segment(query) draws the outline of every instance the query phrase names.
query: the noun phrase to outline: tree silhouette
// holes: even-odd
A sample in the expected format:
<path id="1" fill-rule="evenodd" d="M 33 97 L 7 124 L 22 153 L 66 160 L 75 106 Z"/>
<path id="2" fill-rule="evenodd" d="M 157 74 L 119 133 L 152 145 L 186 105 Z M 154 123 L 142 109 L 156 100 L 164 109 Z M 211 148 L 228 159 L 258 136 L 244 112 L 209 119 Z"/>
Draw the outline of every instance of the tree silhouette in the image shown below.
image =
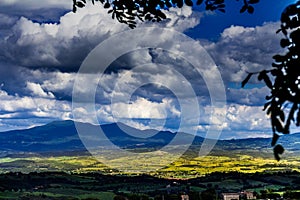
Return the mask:
<path id="1" fill-rule="evenodd" d="M 108 14 L 111 14 L 113 19 L 117 20 L 121 23 L 125 23 L 131 28 L 135 28 L 138 19 L 143 22 L 146 21 L 159 22 L 167 18 L 164 11 L 168 11 L 171 7 L 176 7 L 180 8 L 184 6 L 184 5 L 192 7 L 194 4 L 192 0 L 90 0 L 94 4 L 97 2 L 99 2 L 103 5 L 105 9 L 108 9 Z M 225 0 L 197 0 L 195 5 L 205 4 L 205 9 L 208 10 L 213 11 L 217 10 L 221 12 L 225 12 Z M 260 0 L 241 0 L 243 4 L 240 11 L 242 13 L 246 11 L 252 14 L 254 11 L 254 7 L 251 5 L 258 3 Z M 87 0 L 73 0 L 73 12 L 76 12 L 78 8 L 82 8 L 86 6 Z"/>
<path id="2" fill-rule="evenodd" d="M 258 74 L 258 80 L 263 81 L 266 86 L 270 89 L 270 94 L 266 98 L 267 101 L 264 106 L 264 110 L 270 116 L 273 135 L 272 143 L 271 144 L 274 148 L 274 155 L 277 160 L 280 160 L 279 154 L 284 153 L 284 148 L 279 144 L 277 142 L 281 134 L 290 134 L 290 126 L 293 122 L 296 126 L 300 126 L 300 72 L 299 68 L 300 62 L 300 0 L 297 3 L 289 5 L 283 12 L 281 16 L 281 27 L 276 33 L 282 32 L 284 37 L 280 42 L 281 47 L 286 49 L 288 51 L 283 55 L 277 55 L 273 56 L 274 61 L 271 70 L 265 70 L 254 73 L 249 73 L 245 80 L 241 83 L 243 88 L 253 74 Z"/>

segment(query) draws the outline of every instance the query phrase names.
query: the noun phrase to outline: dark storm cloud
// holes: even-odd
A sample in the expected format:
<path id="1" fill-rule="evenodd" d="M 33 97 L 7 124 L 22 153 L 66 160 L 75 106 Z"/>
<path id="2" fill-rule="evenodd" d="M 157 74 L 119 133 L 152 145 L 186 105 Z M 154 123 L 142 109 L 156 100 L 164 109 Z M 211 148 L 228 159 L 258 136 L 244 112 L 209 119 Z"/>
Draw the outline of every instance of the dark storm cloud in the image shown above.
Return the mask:
<path id="1" fill-rule="evenodd" d="M 37 5 L 35 0 L 27 0 L 23 10 L 19 10 L 23 1 L 11 0 L 4 0 L 10 10 L 5 11 L 5 6 L 1 6 L 0 31 L 0 102 L 0 125 L 12 128 L 12 124 L 21 127 L 29 126 L 48 122 L 54 119 L 72 119 L 72 90 L 77 71 L 82 61 L 91 50 L 102 41 L 116 33 L 129 29 L 126 25 L 120 24 L 115 21 L 103 10 L 92 6 L 81 10 L 77 13 L 65 13 L 69 5 L 65 4 L 58 9 L 49 9 L 61 4 L 59 0 L 43 1 Z M 185 94 L 184 88 L 170 69 L 174 69 L 192 84 L 198 98 L 201 112 L 201 126 L 189 128 L 205 131 L 210 118 L 209 95 L 204 81 L 187 60 L 174 56 L 175 54 L 163 52 L 158 49 L 147 49 L 130 53 L 117 59 L 98 82 L 87 75 L 83 78 L 82 85 L 92 82 L 100 86 L 96 97 L 98 121 L 109 123 L 114 121 L 111 107 L 115 105 L 121 112 L 119 117 L 126 119 L 133 117 L 162 119 L 168 116 L 174 117 L 176 124 L 181 113 L 175 96 L 166 88 L 155 84 L 142 86 L 142 82 L 153 81 L 165 83 L 178 89 L 178 93 Z M 265 88 L 256 87 L 246 90 L 231 87 L 230 83 L 239 83 L 245 75 L 246 70 L 258 70 L 270 65 L 273 54 L 281 50 L 279 46 L 279 36 L 275 34 L 279 23 L 267 23 L 262 26 L 249 28 L 240 26 L 234 26 L 224 30 L 221 37 L 215 42 L 208 41 L 201 43 L 211 55 L 218 66 L 224 82 L 228 87 L 227 93 L 229 102 L 227 110 L 220 110 L 220 114 L 227 112 L 226 121 L 222 126 L 228 133 L 233 132 L 268 129 L 266 119 L 260 107 L 265 92 Z M 165 23 L 157 25 L 183 31 L 198 24 L 200 18 L 191 15 L 192 11 L 186 8 L 169 13 L 173 18 Z M 133 113 L 128 114 L 128 106 L 121 102 L 111 105 L 110 99 L 114 96 L 123 96 L 133 88 L 138 88 L 135 92 L 129 107 Z M 116 82 L 127 72 L 127 79 L 120 84 L 121 90 L 117 92 L 114 87 Z M 89 119 L 90 112 L 81 108 L 78 112 L 82 113 L 82 121 Z M 147 67 L 134 71 L 133 67 L 142 65 L 146 63 L 151 64 Z M 135 123 L 127 122 L 138 128 L 154 128 Z M 190 105 L 189 110 L 191 120 L 193 120 L 195 108 Z M 194 54 L 188 45 L 185 50 L 192 53 L 191 57 L 197 58 L 199 55 Z M 108 53 L 117 45 L 112 43 Z M 184 100 L 188 103 L 190 99 L 187 95 Z M 170 122 L 167 127 L 176 127 Z M 145 108 L 145 114 L 140 111 Z M 155 65 L 160 62 L 161 66 Z"/>
<path id="2" fill-rule="evenodd" d="M 56 69 L 66 72 L 72 72 L 77 71 L 83 60 L 94 47 L 114 34 L 129 29 L 126 25 L 117 22 L 108 15 L 106 10 L 100 7 L 88 5 L 85 9 L 81 9 L 75 14 L 71 12 L 67 13 L 59 18 L 59 16 L 66 12 L 66 4 L 62 4 L 62 8 L 57 9 L 60 1 L 47 1 L 38 6 L 32 1 L 28 1 L 25 7 L 22 11 L 18 11 L 22 4 L 17 1 L 5 1 L 4 6 L 0 8 L 0 12 L 6 8 L 11 17 L 21 17 L 11 27 L 5 38 L 0 38 L 0 43 L 1 47 L 0 54 L 0 60 L 12 63 L 34 69 L 45 68 L 50 69 Z M 200 16 L 193 14 L 190 8 L 169 11 L 167 16 L 173 19 L 160 24 L 158 26 L 171 27 L 177 30 L 184 30 L 194 26 L 199 22 Z M 10 7 L 17 6 L 14 10 Z M 56 6 L 56 10 L 51 8 Z M 112 46 L 119 44 L 112 44 Z"/>
<path id="3" fill-rule="evenodd" d="M 94 14 L 87 9 L 75 14 L 73 13 L 69 13 L 62 17 L 59 24 L 51 22 L 49 23 L 39 23 L 34 21 L 46 21 L 43 19 L 38 19 L 40 15 L 37 13 L 32 14 L 34 19 L 33 21 L 29 19 L 25 17 L 18 19 L 8 32 L 5 37 L 0 38 L 0 43 L 1 47 L 0 54 L 0 59 L 3 61 L 12 63 L 34 69 L 46 68 L 49 70 L 57 69 L 61 71 L 77 71 L 81 63 L 86 56 L 97 44 L 105 39 L 115 32 L 122 31 L 126 26 L 116 23 L 105 13 L 96 13 L 94 7 Z M 105 27 L 104 24 L 112 24 L 112 27 Z M 48 16 L 44 16 L 46 20 Z"/>
<path id="4" fill-rule="evenodd" d="M 34 22 L 43 23 L 59 23 L 60 17 L 67 13 L 68 12 L 70 12 L 70 9 L 58 8 L 42 8 L 31 10 L 25 10 L 21 8 L 9 7 L 0 7 L 0 11 L 1 15 L 4 15 L 18 19 L 21 17 L 24 17 Z"/>

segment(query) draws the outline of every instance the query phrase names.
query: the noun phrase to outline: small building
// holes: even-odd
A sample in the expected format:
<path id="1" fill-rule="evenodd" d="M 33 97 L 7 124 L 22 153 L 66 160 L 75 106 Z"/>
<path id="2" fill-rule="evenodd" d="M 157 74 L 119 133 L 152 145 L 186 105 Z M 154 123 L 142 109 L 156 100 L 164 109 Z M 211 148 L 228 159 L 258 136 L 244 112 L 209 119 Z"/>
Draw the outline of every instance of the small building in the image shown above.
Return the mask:
<path id="1" fill-rule="evenodd" d="M 244 194 L 242 195 L 247 199 L 256 199 L 256 196 L 254 196 L 254 193 L 250 191 L 244 191 L 240 194 Z"/>
<path id="2" fill-rule="evenodd" d="M 239 200 L 240 198 L 240 193 L 222 193 L 222 196 L 223 200 Z"/>
<path id="3" fill-rule="evenodd" d="M 183 194 L 185 195 L 181 195 L 181 200 L 189 200 L 189 195 Z"/>

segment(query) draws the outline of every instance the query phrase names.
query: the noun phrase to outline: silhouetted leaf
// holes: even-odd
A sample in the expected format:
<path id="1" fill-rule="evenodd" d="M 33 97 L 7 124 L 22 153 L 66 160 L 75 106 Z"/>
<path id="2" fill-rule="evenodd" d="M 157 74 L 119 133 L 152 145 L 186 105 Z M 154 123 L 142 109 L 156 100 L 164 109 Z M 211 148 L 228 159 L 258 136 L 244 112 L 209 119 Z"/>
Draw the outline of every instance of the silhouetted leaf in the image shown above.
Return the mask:
<path id="1" fill-rule="evenodd" d="M 182 8 L 183 6 L 183 1 L 181 0 L 179 0 L 177 4 L 178 8 Z"/>
<path id="2" fill-rule="evenodd" d="M 278 68 L 282 67 L 284 65 L 280 64 L 272 63 L 272 66 Z M 273 76 L 273 73 L 272 74 Z"/>
<path id="3" fill-rule="evenodd" d="M 249 73 L 246 78 L 242 81 L 241 87 L 243 88 L 247 83 L 250 79 L 253 74 L 254 73 Z"/>
<path id="4" fill-rule="evenodd" d="M 77 9 L 75 5 L 73 7 L 73 12 L 76 13 Z"/>
<path id="5" fill-rule="evenodd" d="M 289 39 L 282 39 L 280 42 L 281 47 L 284 48 L 290 45 L 290 43 Z"/>
<path id="6" fill-rule="evenodd" d="M 271 146 L 274 146 L 277 142 L 280 136 L 278 134 L 274 133 L 273 136 L 271 144 Z"/>
<path id="7" fill-rule="evenodd" d="M 298 109 L 296 121 L 296 126 L 300 126 L 300 109 Z"/>
<path id="8" fill-rule="evenodd" d="M 282 31 L 282 29 L 278 29 L 276 32 L 276 34 L 277 34 Z"/>
<path id="9" fill-rule="evenodd" d="M 283 111 L 281 110 L 279 110 L 279 116 L 281 121 L 284 122 L 285 120 L 285 116 Z"/>
<path id="10" fill-rule="evenodd" d="M 240 13 L 244 13 L 247 9 L 247 5 L 245 5 L 240 9 Z"/>
<path id="11" fill-rule="evenodd" d="M 249 0 L 248 3 L 251 4 L 255 4 L 259 3 L 259 0 Z"/>
<path id="12" fill-rule="evenodd" d="M 190 0 L 184 0 L 186 5 L 189 6 L 193 6 L 193 2 Z"/>
<path id="13" fill-rule="evenodd" d="M 265 70 L 264 70 L 260 72 L 258 76 L 258 80 L 261 81 L 262 80 L 265 73 Z"/>
<path id="14" fill-rule="evenodd" d="M 271 115 L 270 114 L 272 110 L 272 106 L 271 106 L 267 109 L 267 113 L 266 111 L 267 115 Z"/>
<path id="15" fill-rule="evenodd" d="M 79 8 L 83 8 L 85 5 L 81 2 L 76 2 L 76 4 Z"/>
<path id="16" fill-rule="evenodd" d="M 285 125 L 283 133 L 285 134 L 289 134 L 289 128 L 292 120 L 293 122 L 294 120 L 294 114 L 297 109 L 298 108 L 297 103 L 294 103 L 291 109 L 290 109 L 287 121 Z"/>
<path id="17" fill-rule="evenodd" d="M 268 100 L 272 99 L 273 97 L 273 95 L 269 95 L 271 96 L 266 96 L 265 99 Z"/>
<path id="18" fill-rule="evenodd" d="M 199 5 L 203 3 L 203 0 L 197 0 L 196 5 Z"/>
<path id="19" fill-rule="evenodd" d="M 159 12 L 158 15 L 160 17 L 163 19 L 166 19 L 166 15 L 162 12 Z"/>
<path id="20" fill-rule="evenodd" d="M 285 134 L 289 134 L 290 133 L 289 126 L 286 125 L 284 128 L 283 132 L 281 133 Z"/>
<path id="21" fill-rule="evenodd" d="M 273 117 L 272 120 L 272 125 L 276 130 L 276 131 L 281 133 L 284 132 L 284 129 L 280 121 L 275 117 Z M 274 114 L 273 112 L 272 114 Z M 274 112 L 274 109 L 273 110 Z"/>
<path id="22" fill-rule="evenodd" d="M 278 69 L 274 69 L 270 71 L 271 73 L 271 75 L 276 76 L 278 76 L 279 75 L 281 71 L 278 70 Z M 273 68 L 274 67 L 273 64 L 275 63 L 272 63 Z M 278 67 L 280 66 L 282 65 L 278 65 Z"/>
<path id="23" fill-rule="evenodd" d="M 248 13 L 253 14 L 254 12 L 254 7 L 252 6 L 248 6 L 247 9 Z"/>
<path id="24" fill-rule="evenodd" d="M 136 26 L 133 24 L 129 24 L 128 26 L 132 29 L 134 29 Z"/>
<path id="25" fill-rule="evenodd" d="M 272 88 L 273 85 L 271 81 L 268 76 L 269 75 L 265 75 L 263 78 L 266 84 L 269 88 Z"/>
<path id="26" fill-rule="evenodd" d="M 287 9 L 286 8 L 284 12 L 288 15 L 292 16 L 296 15 L 298 10 L 298 5 L 300 4 L 292 4 L 288 6 Z"/>
<path id="27" fill-rule="evenodd" d="M 281 30 L 284 35 L 287 35 L 287 30 L 284 28 L 281 29 Z"/>
<path id="28" fill-rule="evenodd" d="M 281 161 L 280 160 L 279 153 L 280 155 L 284 153 L 284 147 L 283 149 L 282 145 L 279 144 L 275 146 L 273 150 L 274 150 L 274 156 L 277 161 Z"/>
<path id="29" fill-rule="evenodd" d="M 264 104 L 263 112 L 264 111 L 269 107 L 272 102 L 270 101 Z"/>
<path id="30" fill-rule="evenodd" d="M 104 5 L 105 10 L 106 9 L 110 7 L 110 5 L 107 1 Z"/>
<path id="31" fill-rule="evenodd" d="M 148 14 L 145 16 L 145 20 L 149 20 L 149 22 L 152 18 L 150 14 Z"/>
<path id="32" fill-rule="evenodd" d="M 284 61 L 286 57 L 281 55 L 276 54 L 278 55 L 273 56 L 273 59 L 277 62 L 283 62 Z"/>
<path id="33" fill-rule="evenodd" d="M 272 88 L 273 85 L 269 78 L 267 74 L 267 72 L 268 71 L 264 70 L 259 73 L 258 80 L 264 80 L 264 81 L 269 88 Z"/>
<path id="34" fill-rule="evenodd" d="M 168 8 L 172 7 L 172 3 L 171 5 L 170 1 L 165 1 L 165 3 Z"/>
<path id="35" fill-rule="evenodd" d="M 178 8 L 181 8 L 183 5 L 183 0 L 172 0 L 173 4 L 176 4 Z"/>
<path id="36" fill-rule="evenodd" d="M 136 19 L 134 17 L 130 16 L 126 17 L 127 19 L 127 20 L 133 21 L 132 20 Z M 136 23 L 136 22 L 135 21 L 135 23 Z"/>

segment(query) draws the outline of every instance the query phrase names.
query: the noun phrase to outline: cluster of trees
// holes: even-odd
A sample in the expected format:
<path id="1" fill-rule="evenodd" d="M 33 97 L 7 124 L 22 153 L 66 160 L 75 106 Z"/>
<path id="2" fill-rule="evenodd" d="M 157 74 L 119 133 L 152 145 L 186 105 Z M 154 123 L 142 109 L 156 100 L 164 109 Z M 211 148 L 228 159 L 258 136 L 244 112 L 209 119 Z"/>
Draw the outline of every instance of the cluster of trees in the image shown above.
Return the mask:
<path id="1" fill-rule="evenodd" d="M 245 190 L 254 190 L 264 187 L 268 188 L 276 186 L 281 189 L 275 191 L 271 189 L 261 190 L 254 195 L 262 199 L 278 197 L 279 192 L 284 194 L 284 197 L 294 199 L 300 199 L 300 178 L 300 173 L 295 171 L 289 171 L 285 172 L 280 172 L 271 174 L 267 173 L 245 174 L 237 172 L 224 173 L 220 172 L 210 174 L 206 176 L 188 180 L 172 180 L 155 178 L 147 175 L 137 176 L 113 176 L 96 173 L 71 174 L 60 172 L 50 172 L 22 174 L 23 173 L 9 173 L 0 175 L 0 196 L 3 192 L 13 194 L 24 199 L 36 199 L 44 197 L 47 199 L 51 193 L 60 194 L 63 186 L 66 191 L 64 198 L 58 197 L 52 199 L 78 199 L 74 194 L 69 192 L 73 190 L 87 191 L 90 193 L 104 191 L 111 191 L 112 195 L 116 194 L 115 200 L 133 200 L 162 199 L 163 195 L 165 200 L 172 199 L 180 199 L 181 195 L 188 194 L 190 198 L 194 200 L 211 199 L 220 199 L 222 193 L 233 192 L 237 192 Z M 251 182 L 256 187 L 251 187 L 248 182 Z M 195 188 L 201 188 L 202 192 L 195 190 Z M 228 183 L 232 182 L 232 185 L 225 185 L 224 182 Z M 95 199 L 100 199 L 103 197 L 92 197 Z M 259 186 L 257 182 L 264 184 Z M 92 199 L 90 196 L 85 199 Z M 238 189 L 237 184 L 240 186 Z"/>
<path id="2" fill-rule="evenodd" d="M 282 196 L 280 194 L 270 190 L 262 190 L 258 193 L 254 191 L 254 196 L 258 199 L 280 199 L 283 197 L 285 199 L 300 199 L 300 192 L 292 191 L 288 191 L 284 192 Z M 198 200 L 211 200 L 222 199 L 222 198 L 215 189 L 211 188 L 201 192 L 193 192 L 189 193 L 189 199 Z M 114 197 L 114 200 L 149 200 L 150 198 L 149 196 L 142 194 L 128 194 L 124 195 L 118 195 Z M 167 200 L 177 200 L 181 199 L 181 195 L 179 194 L 166 194 L 162 195 L 158 195 L 153 199 L 158 200 L 164 199 Z M 244 195 L 241 195 L 240 198 L 241 200 L 245 200 L 248 198 Z"/>

